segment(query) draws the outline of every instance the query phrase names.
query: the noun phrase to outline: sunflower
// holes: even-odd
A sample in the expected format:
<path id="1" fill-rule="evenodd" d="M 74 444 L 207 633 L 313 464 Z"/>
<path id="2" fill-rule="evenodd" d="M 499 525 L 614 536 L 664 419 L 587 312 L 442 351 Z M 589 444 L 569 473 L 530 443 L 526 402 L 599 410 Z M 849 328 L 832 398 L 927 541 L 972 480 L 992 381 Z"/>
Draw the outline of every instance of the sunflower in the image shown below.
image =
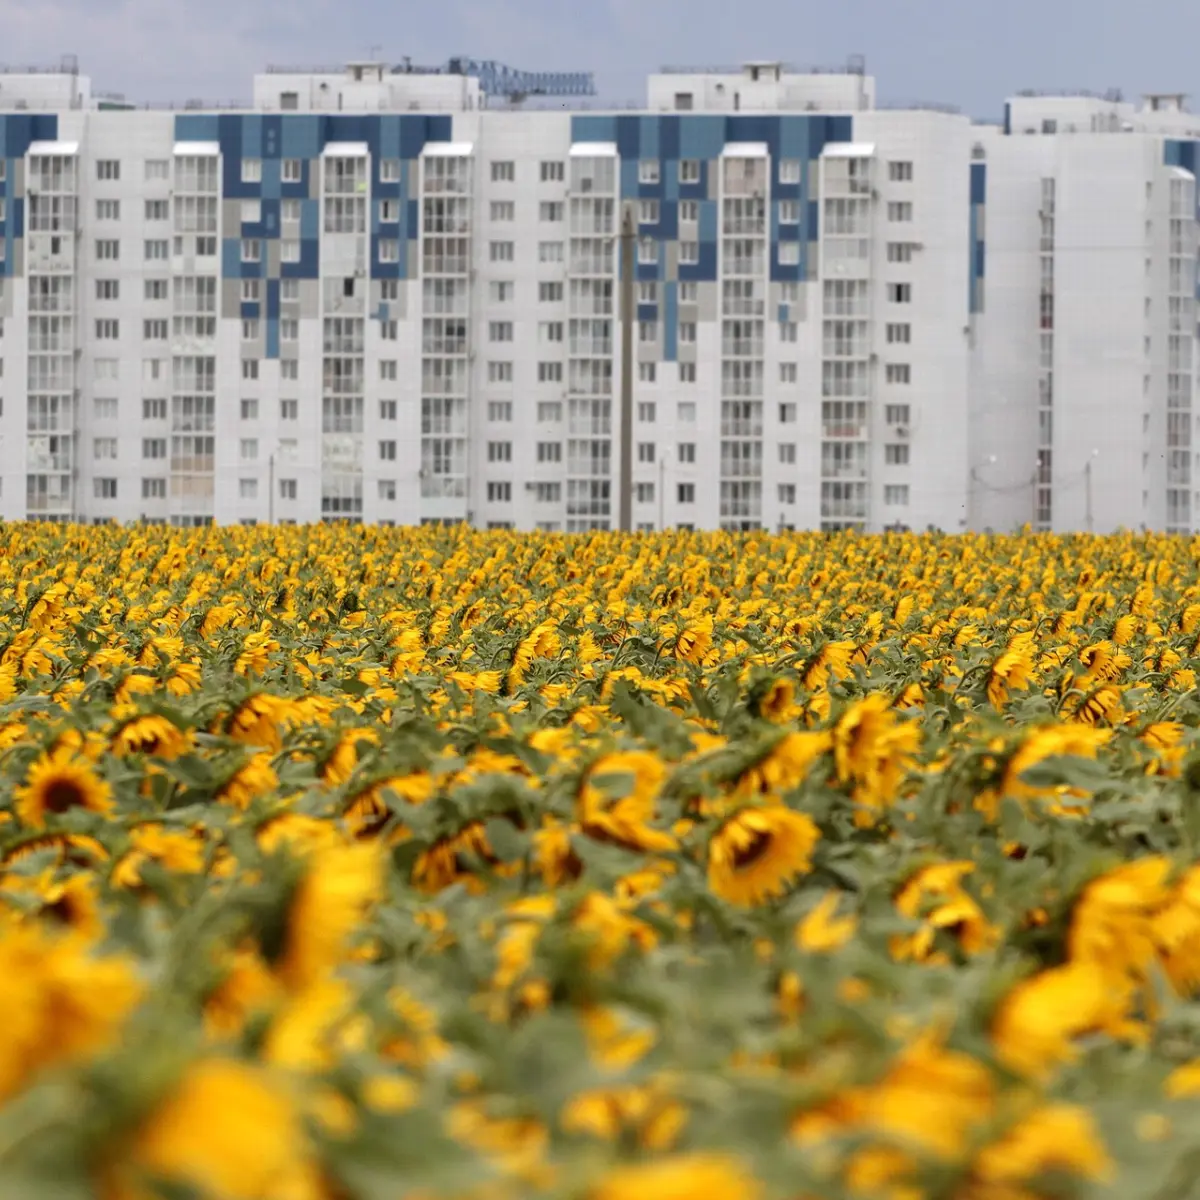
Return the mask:
<path id="1" fill-rule="evenodd" d="M 113 739 L 113 753 L 122 756 L 138 754 L 165 759 L 178 758 L 188 747 L 188 736 L 165 717 L 154 715 L 146 715 L 134 718 L 123 725 Z"/>
<path id="2" fill-rule="evenodd" d="M 105 816 L 112 812 L 114 805 L 108 783 L 96 775 L 87 759 L 83 758 L 64 748 L 40 756 L 30 768 L 25 785 L 14 789 L 16 813 L 24 825 L 35 828 L 45 827 L 47 815 L 57 816 L 74 809 L 83 809 Z"/>
<path id="3" fill-rule="evenodd" d="M 735 1160 L 714 1154 L 697 1153 L 613 1168 L 589 1194 L 589 1200 L 755 1200 L 762 1192 L 762 1186 Z"/>
<path id="4" fill-rule="evenodd" d="M 754 906 L 781 895 L 795 878 L 809 869 L 812 851 L 821 834 L 810 817 L 779 805 L 744 809 L 723 824 L 709 843 L 708 880 L 712 892 L 731 903 L 743 906 Z"/>

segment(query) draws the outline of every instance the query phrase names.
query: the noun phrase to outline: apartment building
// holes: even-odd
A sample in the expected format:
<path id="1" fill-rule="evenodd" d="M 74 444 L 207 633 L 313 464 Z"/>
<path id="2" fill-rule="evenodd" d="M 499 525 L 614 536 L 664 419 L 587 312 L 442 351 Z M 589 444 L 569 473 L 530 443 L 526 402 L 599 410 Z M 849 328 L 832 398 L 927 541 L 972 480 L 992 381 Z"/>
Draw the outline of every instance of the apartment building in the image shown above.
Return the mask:
<path id="1" fill-rule="evenodd" d="M 358 63 L 339 70 L 265 71 L 247 109 L 150 109 L 100 99 L 76 70 L 0 74 L 0 516 L 194 524 L 281 521 L 453 522 L 572 531 L 616 527 L 620 511 L 623 328 L 622 227 L 634 225 L 630 497 L 633 527 L 885 529 L 1192 527 L 1196 232 L 1195 152 L 1200 126 L 1177 97 L 1155 97 L 1139 109 L 1114 98 L 1016 96 L 995 128 L 935 107 L 882 108 L 862 63 L 803 73 L 769 62 L 728 70 L 668 70 L 650 78 L 644 110 L 494 107 L 472 75 Z"/>

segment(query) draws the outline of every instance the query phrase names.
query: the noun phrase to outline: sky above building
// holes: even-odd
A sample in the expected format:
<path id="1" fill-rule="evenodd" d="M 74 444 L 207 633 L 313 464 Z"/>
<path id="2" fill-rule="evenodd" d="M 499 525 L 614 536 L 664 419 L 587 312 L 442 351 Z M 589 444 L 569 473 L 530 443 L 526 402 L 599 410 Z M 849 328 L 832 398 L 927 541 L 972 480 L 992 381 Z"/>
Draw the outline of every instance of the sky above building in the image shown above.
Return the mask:
<path id="1" fill-rule="evenodd" d="M 1189 91 L 1193 82 L 1200 10 L 1192 0 L 1144 0 L 1138 7 L 1116 0 L 827 0 L 819 4 L 796 0 L 440 0 L 432 4 L 413 0 L 3 0 L 0 60 L 11 65 L 50 64 L 73 52 L 98 91 L 124 92 L 132 101 L 246 100 L 254 72 L 270 64 L 326 65 L 365 57 L 437 65 L 456 55 L 495 60 L 526 70 L 592 70 L 605 100 L 644 101 L 644 77 L 664 65 L 726 65 L 749 59 L 781 59 L 799 65 L 837 65 L 853 54 L 864 54 L 883 102 L 932 101 L 957 105 L 976 118 L 998 118 L 1005 96 L 1025 88 L 1105 90 L 1120 86 L 1131 99 L 1144 91 Z"/>

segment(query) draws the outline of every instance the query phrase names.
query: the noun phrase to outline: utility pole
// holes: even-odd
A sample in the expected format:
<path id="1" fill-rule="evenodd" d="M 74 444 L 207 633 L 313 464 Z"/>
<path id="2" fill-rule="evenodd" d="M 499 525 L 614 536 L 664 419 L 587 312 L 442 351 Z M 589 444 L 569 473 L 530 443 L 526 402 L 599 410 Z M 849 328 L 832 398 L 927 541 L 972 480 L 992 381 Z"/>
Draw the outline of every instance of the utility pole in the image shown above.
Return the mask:
<path id="1" fill-rule="evenodd" d="M 1100 451 L 1093 449 L 1085 466 L 1086 504 L 1086 526 L 1089 533 L 1094 532 L 1092 472 L 1093 463 Z"/>
<path id="2" fill-rule="evenodd" d="M 626 533 L 632 530 L 633 418 L 633 370 L 635 271 L 634 263 L 635 233 L 632 203 L 625 202 L 620 238 L 622 347 L 620 409 L 620 465 L 618 507 L 618 529 Z"/>

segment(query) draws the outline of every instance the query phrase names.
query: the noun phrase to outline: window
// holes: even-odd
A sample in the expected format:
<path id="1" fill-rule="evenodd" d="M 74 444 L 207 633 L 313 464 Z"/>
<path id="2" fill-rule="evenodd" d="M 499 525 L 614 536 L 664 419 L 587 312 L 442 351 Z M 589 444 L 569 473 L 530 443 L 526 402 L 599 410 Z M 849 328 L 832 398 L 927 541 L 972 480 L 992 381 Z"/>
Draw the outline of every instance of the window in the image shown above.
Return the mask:
<path id="1" fill-rule="evenodd" d="M 912 298 L 912 288 L 911 284 L 905 283 L 892 283 L 887 285 L 887 297 L 889 302 L 894 303 L 910 303 Z"/>
<path id="2" fill-rule="evenodd" d="M 884 486 L 884 504 L 890 506 L 908 506 L 910 490 L 908 484 L 889 484 Z"/>
<path id="3" fill-rule="evenodd" d="M 98 340 L 115 340 L 119 338 L 119 321 L 114 319 L 102 319 L 95 322 L 95 335 Z"/>
<path id="4" fill-rule="evenodd" d="M 677 447 L 677 458 L 679 463 L 684 464 L 694 464 L 696 460 L 696 447 L 695 443 L 679 443 Z"/>
<path id="5" fill-rule="evenodd" d="M 782 424 L 795 423 L 797 419 L 797 405 L 793 402 L 779 403 L 779 422 Z"/>
<path id="6" fill-rule="evenodd" d="M 549 423 L 562 422 L 562 401 L 539 401 L 537 405 L 537 419 L 539 423 Z"/>
<path id="7" fill-rule="evenodd" d="M 246 381 L 256 381 L 259 377 L 259 361 L 256 359 L 243 359 L 241 364 L 242 368 L 242 378 Z"/>
<path id="8" fill-rule="evenodd" d="M 638 224 L 658 224 L 660 219 L 660 208 L 658 199 L 643 199 L 638 202 Z"/>
<path id="9" fill-rule="evenodd" d="M 298 495 L 297 482 L 295 479 L 280 479 L 279 484 L 279 490 L 280 498 L 286 500 L 296 500 Z"/>
<path id="10" fill-rule="evenodd" d="M 538 463 L 558 463 L 562 461 L 562 442 L 538 442 L 536 448 L 536 459 Z"/>
<path id="11" fill-rule="evenodd" d="M 783 465 L 795 465 L 796 461 L 796 443 L 781 443 L 778 446 L 779 463 Z"/>
<path id="12" fill-rule="evenodd" d="M 800 263 L 800 246 L 798 241 L 781 241 L 778 247 L 779 265 L 795 266 Z"/>
<path id="13" fill-rule="evenodd" d="M 679 255 L 678 260 L 680 265 L 693 265 L 699 263 L 700 258 L 699 251 L 699 242 L 690 240 L 681 240 L 679 243 Z"/>
<path id="14" fill-rule="evenodd" d="M 144 242 L 144 260 L 149 261 L 163 261 L 169 259 L 169 244 L 167 239 L 149 239 Z"/>
<path id="15" fill-rule="evenodd" d="M 108 181 L 115 182 L 120 180 L 120 163 L 116 160 L 97 160 L 97 179 L 100 181 Z"/>
<path id="16" fill-rule="evenodd" d="M 640 240 L 638 244 L 638 262 L 642 264 L 653 264 L 658 262 L 659 248 L 659 243 L 653 239 L 646 238 Z"/>
<path id="17" fill-rule="evenodd" d="M 385 159 L 380 162 L 380 181 L 386 183 L 399 183 L 401 176 L 401 163 L 399 159 Z"/>
<path id="18" fill-rule="evenodd" d="M 692 504 L 695 500 L 695 483 L 679 483 L 677 486 L 677 502 L 681 504 Z"/>
<path id="19" fill-rule="evenodd" d="M 98 200 L 96 203 L 96 219 L 99 221 L 120 219 L 120 200 Z"/>
<path id="20" fill-rule="evenodd" d="M 489 245 L 489 257 L 491 262 L 514 262 L 514 243 L 510 241 L 491 241 Z"/>
<path id="21" fill-rule="evenodd" d="M 507 200 L 491 201 L 489 210 L 490 218 L 493 222 L 511 222 L 515 220 L 515 202 Z"/>
<path id="22" fill-rule="evenodd" d="M 119 280 L 96 280 L 96 296 L 97 300 L 115 300 L 119 299 Z"/>
<path id="23" fill-rule="evenodd" d="M 240 402 L 240 414 L 242 420 L 257 420 L 259 416 L 259 401 L 255 398 L 243 398 Z"/>
<path id="24" fill-rule="evenodd" d="M 564 245 L 562 241 L 545 241 L 539 242 L 538 251 L 538 258 L 540 263 L 559 263 L 564 261 Z"/>
<path id="25" fill-rule="evenodd" d="M 254 238 L 250 238 L 241 240 L 241 262 L 257 262 L 261 261 L 261 240 Z"/>
<path id="26" fill-rule="evenodd" d="M 513 322 L 499 321 L 489 322 L 489 341 L 495 343 L 511 342 L 513 338 Z"/>
<path id="27" fill-rule="evenodd" d="M 400 244 L 398 239 L 390 238 L 380 238 L 378 245 L 378 255 L 380 263 L 398 263 L 400 259 Z"/>
<path id="28" fill-rule="evenodd" d="M 142 459 L 166 459 L 166 438 L 148 438 L 142 440 Z"/>
<path id="29" fill-rule="evenodd" d="M 638 364 L 638 372 L 639 382 L 646 383 L 654 383 L 656 380 L 656 363 L 652 362 L 642 362 Z"/>
<path id="30" fill-rule="evenodd" d="M 301 245 L 298 239 L 281 239 L 280 246 L 280 258 L 282 263 L 298 263 L 301 259 Z M 298 282 L 284 279 L 283 283 Z"/>
<path id="31" fill-rule="evenodd" d="M 489 361 L 488 366 L 488 383 L 494 383 L 513 382 L 513 363 L 509 361 Z"/>
<path id="32" fill-rule="evenodd" d="M 299 376 L 298 369 L 299 365 L 297 360 L 293 359 L 282 359 L 279 364 L 280 376 L 281 380 L 288 381 L 298 381 Z"/>
<path id="33" fill-rule="evenodd" d="M 381 300 L 385 302 L 394 301 L 398 301 L 399 297 L 399 281 L 396 279 L 379 280 Z M 293 280 L 293 283 L 298 282 Z"/>
<path id="34" fill-rule="evenodd" d="M 257 303 L 260 299 L 260 281 L 257 279 L 250 279 L 249 278 L 241 280 L 241 299 L 243 303 Z"/>
<path id="35" fill-rule="evenodd" d="M 285 342 L 298 342 L 300 338 L 300 322 L 294 317 L 281 317 L 279 323 L 279 340 Z M 380 335 L 384 339 L 396 337 L 396 321 L 380 321 L 379 326 Z"/>
<path id="36" fill-rule="evenodd" d="M 95 242 L 95 258 L 99 261 L 114 261 L 119 259 L 119 241 L 115 239 L 100 239 Z"/>
<path id="37" fill-rule="evenodd" d="M 644 344 L 657 342 L 658 334 L 658 326 L 656 321 L 641 321 L 639 324 L 639 342 Z"/>
<path id="38" fill-rule="evenodd" d="M 693 384 L 697 382 L 697 366 L 695 362 L 683 363 L 679 363 L 679 379 L 681 383 L 689 383 Z"/>
<path id="39" fill-rule="evenodd" d="M 801 162 L 797 160 L 781 160 L 779 164 L 779 180 L 781 184 L 795 185 L 801 183 Z"/>
<path id="40" fill-rule="evenodd" d="M 796 488 L 795 484 L 779 484 L 777 490 L 779 503 L 787 505 L 795 504 L 796 500 Z"/>
<path id="41" fill-rule="evenodd" d="M 382 360 L 379 362 L 380 376 L 380 380 L 385 382 L 397 380 L 397 364 L 396 360 Z"/>
<path id="42" fill-rule="evenodd" d="M 379 457 L 381 461 L 395 461 L 396 457 L 397 444 L 395 440 L 383 440 L 379 442 Z"/>
<path id="43" fill-rule="evenodd" d="M 637 285 L 638 293 L 638 304 L 655 304 L 658 300 L 658 286 L 657 282 L 651 281 L 639 281 Z"/>
<path id="44" fill-rule="evenodd" d="M 907 323 L 887 323 L 886 328 L 886 340 L 888 344 L 911 344 L 911 325 Z"/>
<path id="45" fill-rule="evenodd" d="M 282 223 L 286 225 L 293 225 L 300 223 L 302 212 L 301 201 L 293 199 L 287 199 L 280 202 L 280 218 Z"/>
<path id="46" fill-rule="evenodd" d="M 914 244 L 905 242 L 888 242 L 887 247 L 887 261 L 893 263 L 907 263 L 912 261 Z"/>
<path id="47" fill-rule="evenodd" d="M 93 441 L 93 459 L 98 460 L 115 460 L 118 455 L 118 439 L 114 437 L 95 437 Z"/>
<path id="48" fill-rule="evenodd" d="M 162 159 L 147 159 L 144 164 L 144 177 L 146 182 L 168 180 L 170 176 L 170 164 L 168 160 Z"/>
<path id="49" fill-rule="evenodd" d="M 637 447 L 638 462 L 645 464 L 652 464 L 656 461 L 655 456 L 656 452 L 655 443 L 639 443 Z"/>
<path id="50" fill-rule="evenodd" d="M 564 298 L 564 284 L 560 281 L 544 281 L 539 283 L 539 293 L 538 298 L 540 303 L 554 303 L 561 302 Z"/>
<path id="51" fill-rule="evenodd" d="M 561 501 L 561 483 L 555 482 L 538 482 L 534 484 L 535 501 L 545 503 L 556 503 Z M 545 526 L 539 524 L 539 528 L 548 528 L 553 527 L 553 522 Z"/>
<path id="52" fill-rule="evenodd" d="M 515 163 L 511 161 L 493 161 L 491 165 L 491 179 L 493 183 L 504 182 L 515 182 Z"/>
<path id="53" fill-rule="evenodd" d="M 784 200 L 779 203 L 779 221 L 781 225 L 798 225 L 800 220 L 800 205 L 798 200 Z"/>
<path id="54" fill-rule="evenodd" d="M 901 202 L 889 201 L 887 207 L 887 217 L 890 222 L 904 223 L 913 221 L 913 206 L 911 202 Z"/>
<path id="55" fill-rule="evenodd" d="M 99 420 L 116 419 L 118 415 L 118 402 L 116 397 L 110 398 L 96 398 L 93 405 L 95 418 Z"/>
<path id="56" fill-rule="evenodd" d="M 655 496 L 655 486 L 653 482 L 640 482 L 636 484 L 636 499 L 637 503 L 644 504 L 653 503 Z"/>
<path id="57" fill-rule="evenodd" d="M 164 319 L 153 319 L 143 321 L 143 339 L 147 341 L 165 341 L 168 337 L 169 322 Z"/>
<path id="58" fill-rule="evenodd" d="M 240 212 L 240 219 L 243 224 L 259 224 L 262 219 L 262 210 L 261 199 L 245 199 L 241 201 Z"/>
<path id="59" fill-rule="evenodd" d="M 548 160 L 540 162 L 540 180 L 544 183 L 565 181 L 565 163 L 558 160 Z"/>
<path id="60" fill-rule="evenodd" d="M 696 419 L 696 406 L 695 402 L 689 401 L 679 402 L 677 406 L 677 420 L 681 423 L 694 423 Z"/>
<path id="61" fill-rule="evenodd" d="M 538 329 L 538 336 L 539 344 L 551 344 L 564 342 L 564 323 L 560 321 L 552 321 L 550 322 L 539 322 Z"/>
<path id="62" fill-rule="evenodd" d="M 678 328 L 678 339 L 680 344 L 694 344 L 696 341 L 697 325 L 695 322 L 688 322 L 680 321 Z"/>
<path id="63" fill-rule="evenodd" d="M 94 369 L 93 376 L 96 381 L 113 381 L 119 379 L 119 359 L 97 358 L 94 363 Z"/>
<path id="64" fill-rule="evenodd" d="M 543 223 L 561 223 L 564 218 L 564 203 L 559 201 L 542 201 L 539 206 L 539 221 Z"/>
<path id="65" fill-rule="evenodd" d="M 638 175 L 638 180 L 640 184 L 654 185 L 660 182 L 660 165 L 658 160 L 650 159 L 639 160 Z"/>
<path id="66" fill-rule="evenodd" d="M 397 493 L 395 480 L 379 480 L 377 485 L 378 489 L 378 498 L 382 501 L 395 501 Z"/>
<path id="67" fill-rule="evenodd" d="M 780 384 L 793 384 L 797 383 L 798 377 L 798 364 L 794 363 L 781 363 L 779 367 Z"/>
<path id="68" fill-rule="evenodd" d="M 115 500 L 117 497 L 117 478 L 96 478 L 94 481 L 94 496 L 97 499 L 108 500 Z"/>
<path id="69" fill-rule="evenodd" d="M 798 326 L 797 322 L 791 321 L 779 321 L 779 333 L 781 342 L 788 343 L 796 343 L 798 336 Z"/>
<path id="70" fill-rule="evenodd" d="M 141 483 L 141 494 L 143 499 L 166 499 L 166 478 L 142 478 Z"/>
<path id="71" fill-rule="evenodd" d="M 252 500 L 257 498 L 258 494 L 258 480 L 255 478 L 239 478 L 239 498 L 245 500 Z"/>
<path id="72" fill-rule="evenodd" d="M 910 406 L 906 404 L 887 404 L 885 408 L 885 423 L 890 426 L 908 427 L 910 423 Z"/>
<path id="73" fill-rule="evenodd" d="M 165 398 L 147 398 L 142 401 L 143 420 L 165 420 L 167 415 L 167 404 Z"/>
<path id="74" fill-rule="evenodd" d="M 488 421 L 495 423 L 511 423 L 513 416 L 513 406 L 511 401 L 488 401 Z"/>
<path id="75" fill-rule="evenodd" d="M 241 321 L 242 329 L 242 337 L 243 341 L 255 341 L 260 337 L 261 323 L 259 318 L 246 318 Z"/>
<path id="76" fill-rule="evenodd" d="M 253 158 L 242 158 L 241 163 L 241 178 L 244 183 L 256 183 L 261 182 L 262 174 L 262 164 L 261 159 Z"/>
<path id="77" fill-rule="evenodd" d="M 685 184 L 697 184 L 701 182 L 701 165 L 699 160 L 689 159 L 681 159 L 679 163 L 679 182 Z"/>
<path id="78" fill-rule="evenodd" d="M 242 461 L 256 461 L 258 457 L 258 438 L 242 438 L 239 444 L 239 456 Z"/>
<path id="79" fill-rule="evenodd" d="M 280 402 L 280 419 L 284 421 L 292 421 L 298 419 L 298 401 L 295 399 L 282 399 Z"/>
<path id="80" fill-rule="evenodd" d="M 282 160 L 281 167 L 281 180 L 285 183 L 298 183 L 302 181 L 302 167 L 301 160 L 292 158 Z"/>
<path id="81" fill-rule="evenodd" d="M 909 161 L 890 161 L 888 165 L 888 174 L 890 182 L 911 182 L 913 178 L 913 163 Z"/>
<path id="82" fill-rule="evenodd" d="M 888 363 L 886 367 L 885 376 L 887 384 L 902 384 L 906 385 L 911 383 L 911 364 Z"/>
<path id="83" fill-rule="evenodd" d="M 563 364 L 559 362 L 538 362 L 537 378 L 539 383 L 561 383 L 563 379 Z"/>
<path id="84" fill-rule="evenodd" d="M 490 482 L 487 483 L 486 494 L 488 502 L 511 502 L 511 482 Z"/>
<path id="85" fill-rule="evenodd" d="M 512 281 L 494 281 L 489 283 L 489 300 L 494 303 L 508 303 L 514 299 L 515 285 Z"/>
<path id="86" fill-rule="evenodd" d="M 885 448 L 885 465 L 909 465 L 909 454 L 910 447 L 906 444 L 886 444 Z"/>
<path id="87" fill-rule="evenodd" d="M 643 401 L 638 403 L 638 413 L 637 418 L 640 423 L 656 423 L 656 403 Z"/>
<path id="88" fill-rule="evenodd" d="M 144 281 L 144 299 L 148 301 L 163 301 L 168 299 L 169 282 L 164 279 L 149 279 Z"/>
<path id="89" fill-rule="evenodd" d="M 504 442 L 488 442 L 487 447 L 487 459 L 488 463 L 501 462 L 512 462 L 512 442 L 502 441 Z"/>

